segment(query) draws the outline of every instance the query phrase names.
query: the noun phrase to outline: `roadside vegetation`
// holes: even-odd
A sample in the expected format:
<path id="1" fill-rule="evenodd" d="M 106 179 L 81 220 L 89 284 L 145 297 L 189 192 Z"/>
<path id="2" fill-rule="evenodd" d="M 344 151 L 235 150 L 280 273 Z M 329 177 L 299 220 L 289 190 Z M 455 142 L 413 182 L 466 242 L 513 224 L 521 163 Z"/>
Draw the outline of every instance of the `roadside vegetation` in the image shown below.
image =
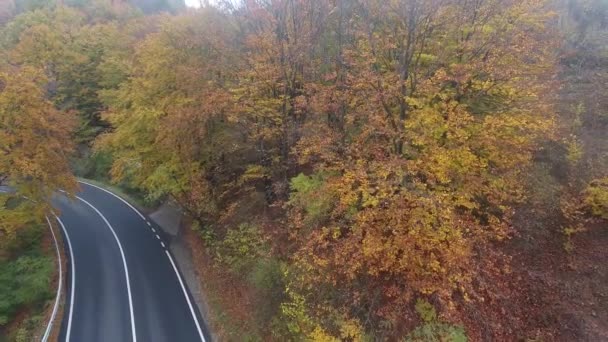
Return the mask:
<path id="1" fill-rule="evenodd" d="M 39 70 L 25 66 L 21 68 L 9 65 L 5 59 L 1 57 L 0 62 L 0 293 L 0 338 L 12 341 L 30 341 L 39 337 L 41 326 L 46 326 L 43 317 L 46 305 L 54 296 L 55 291 L 53 287 L 58 276 L 56 268 L 54 247 L 44 217 L 50 210 L 49 202 L 53 193 L 59 189 L 73 190 L 75 186 L 68 162 L 67 155 L 72 147 L 70 134 L 71 116 L 56 109 L 47 98 L 45 90 L 48 81 L 44 73 Z"/>
<path id="2" fill-rule="evenodd" d="M 55 295 L 55 289 L 51 287 L 56 276 L 54 257 L 54 248 L 48 240 L 43 245 L 43 237 L 48 230 L 46 226 L 35 224 L 29 224 L 20 229 L 18 235 L 7 241 L 3 239 L 0 246 L 0 341 L 33 341 L 40 332 L 41 326 L 46 326 L 42 314 Z M 20 318 L 19 322 L 12 322 L 16 318 Z"/>
<path id="3" fill-rule="evenodd" d="M 608 266 L 604 265 L 608 235 L 608 99 L 604 91 L 608 80 L 608 6 L 604 0 L 479 0 L 401 1 L 291 0 L 204 3 L 202 8 L 159 14 L 135 8 L 123 1 L 83 1 L 57 3 L 35 3 L 8 18 L 0 33 L 0 149 L 0 179 L 18 190 L 5 200 L 28 196 L 37 202 L 20 202 L 18 210 L 2 210 L 2 234 L 17 234 L 26 212 L 44 213 L 50 195 L 58 188 L 76 189 L 70 169 L 79 176 L 112 183 L 149 204 L 173 200 L 188 214 L 187 236 L 210 302 L 213 330 L 225 340 L 406 340 L 410 341 L 523 340 L 608 340 Z"/>

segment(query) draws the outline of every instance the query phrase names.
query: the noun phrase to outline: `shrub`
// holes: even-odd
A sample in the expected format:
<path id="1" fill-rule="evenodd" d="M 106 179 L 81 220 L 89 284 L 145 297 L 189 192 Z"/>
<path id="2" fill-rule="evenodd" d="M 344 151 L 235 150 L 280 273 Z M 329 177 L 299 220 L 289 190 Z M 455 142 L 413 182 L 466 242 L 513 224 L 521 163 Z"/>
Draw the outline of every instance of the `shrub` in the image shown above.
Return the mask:
<path id="1" fill-rule="evenodd" d="M 74 161 L 74 166 L 75 174 L 81 177 L 103 181 L 107 181 L 113 160 L 111 154 L 104 152 L 88 152 L 79 159 Z"/>
<path id="2" fill-rule="evenodd" d="M 283 278 L 283 273 L 281 264 L 277 259 L 265 258 L 257 261 L 249 274 L 248 280 L 258 291 L 267 291 L 282 288 Z"/>
<path id="3" fill-rule="evenodd" d="M 464 329 L 460 326 L 451 325 L 446 323 L 438 322 L 432 322 L 430 323 L 426 323 L 418 327 L 405 338 L 405 341 L 435 342 L 466 342 L 467 338 Z"/>
<path id="4" fill-rule="evenodd" d="M 579 233 L 585 231 L 585 228 L 581 226 L 576 226 L 578 227 L 567 227 L 563 228 L 562 232 L 565 238 L 563 245 L 564 250 L 569 253 L 573 251 L 574 249 L 574 245 L 572 241 L 572 236 L 573 238 L 574 234 Z"/>
<path id="5" fill-rule="evenodd" d="M 35 340 L 37 330 L 39 330 L 43 316 L 37 315 L 27 319 L 23 322 L 21 324 L 15 334 L 13 340 L 16 342 L 27 342 Z"/>
<path id="6" fill-rule="evenodd" d="M 467 338 L 464 329 L 460 326 L 453 325 L 438 321 L 436 311 L 432 304 L 423 299 L 418 299 L 415 306 L 417 312 L 424 323 L 419 326 L 406 336 L 405 341 L 436 342 L 466 342 Z"/>
<path id="7" fill-rule="evenodd" d="M 42 303 L 53 297 L 49 287 L 50 282 L 53 271 L 53 263 L 50 258 L 43 256 L 25 255 L 13 261 L 0 263 L 0 325 L 10 322 L 13 314 L 21 307 L 25 305 L 33 305 Z"/>
<path id="8" fill-rule="evenodd" d="M 335 199 L 333 195 L 325 189 L 325 181 L 323 175 L 319 174 L 314 174 L 310 177 L 303 174 L 299 175 L 291 179 L 290 186 L 292 192 L 290 196 L 289 204 L 304 211 L 305 212 L 304 221 L 304 226 L 314 226 L 320 224 L 330 214 Z"/>
<path id="9" fill-rule="evenodd" d="M 277 259 L 269 258 L 263 258 L 256 261 L 248 275 L 248 282 L 255 288 L 257 293 L 255 298 L 256 304 L 256 321 L 259 326 L 272 326 L 272 320 L 280 313 L 280 305 L 283 301 L 285 297 L 285 288 L 283 276 L 283 265 Z"/>
<path id="10" fill-rule="evenodd" d="M 601 179 L 592 181 L 585 191 L 585 197 L 584 202 L 587 207 L 594 216 L 600 217 L 604 219 L 608 219 L 608 177 Z"/>
<path id="11" fill-rule="evenodd" d="M 25 252 L 28 253 L 38 253 L 39 244 L 42 238 L 44 230 L 48 228 L 34 222 L 29 222 L 23 229 L 19 229 L 13 239 L 8 239 L 3 247 L 9 255 L 18 255 Z"/>
<path id="12" fill-rule="evenodd" d="M 231 271 L 238 273 L 242 273 L 246 272 L 252 268 L 256 261 L 263 257 L 266 253 L 268 249 L 267 244 L 257 226 L 245 223 L 238 226 L 238 228 L 228 230 L 224 239 L 217 244 L 216 253 L 217 260 L 221 263 L 229 267 Z"/>
<path id="13" fill-rule="evenodd" d="M 432 304 L 431 304 L 427 301 L 419 298 L 416 303 L 415 308 L 420 317 L 424 322 L 428 322 L 435 321 L 437 317 L 436 312 Z"/>

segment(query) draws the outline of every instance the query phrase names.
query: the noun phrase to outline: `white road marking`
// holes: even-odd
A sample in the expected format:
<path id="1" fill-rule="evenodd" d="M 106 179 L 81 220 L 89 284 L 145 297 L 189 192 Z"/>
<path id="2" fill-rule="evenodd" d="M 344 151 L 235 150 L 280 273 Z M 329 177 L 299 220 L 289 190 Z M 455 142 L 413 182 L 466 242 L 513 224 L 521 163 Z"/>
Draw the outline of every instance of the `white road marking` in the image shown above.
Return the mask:
<path id="1" fill-rule="evenodd" d="M 147 225 L 150 227 L 152 227 L 152 224 L 150 222 L 146 221 Z"/>
<path id="2" fill-rule="evenodd" d="M 165 243 L 161 241 L 161 244 L 163 248 L 166 248 L 165 244 L 163 244 Z"/>
<path id="3" fill-rule="evenodd" d="M 128 202 L 120 197 L 109 191 L 103 188 L 98 186 L 84 181 L 78 180 L 79 183 L 83 183 L 101 190 L 112 195 L 113 196 L 117 198 L 123 202 L 139 215 L 145 222 L 146 220 L 146 218 L 133 206 Z"/>
<path id="4" fill-rule="evenodd" d="M 129 278 L 128 268 L 124 252 L 118 236 L 109 222 L 101 212 L 89 202 L 78 196 L 75 197 L 80 200 L 92 208 L 103 220 L 110 229 L 118 245 L 121 255 L 125 272 L 129 304 L 131 322 L 132 334 L 133 342 L 137 342 L 134 314 L 132 298 L 131 289 Z"/>
<path id="5" fill-rule="evenodd" d="M 187 292 L 186 288 L 181 277 L 177 268 L 169 252 L 166 249 L 165 252 L 169 259 L 172 265 L 178 280 L 180 284 L 189 307 L 193 319 L 202 342 L 206 342 L 204 335 L 192 304 Z M 103 188 L 89 183 L 84 181 L 79 180 L 78 182 L 97 188 L 115 197 L 124 203 L 128 206 L 140 216 L 143 220 L 147 222 L 146 218 L 133 206 L 125 200 L 119 196 Z"/>
<path id="6" fill-rule="evenodd" d="M 58 311 L 59 303 L 61 296 L 61 292 L 63 284 L 63 273 L 62 268 L 63 264 L 60 251 L 58 242 L 50 220 L 47 215 L 45 217 L 51 231 L 52 236 L 55 244 L 58 264 L 59 272 L 59 276 L 58 285 L 55 303 L 53 309 L 50 319 L 44 334 L 42 338 L 42 342 L 48 341 L 56 315 Z"/>
<path id="7" fill-rule="evenodd" d="M 69 342 L 70 341 L 72 321 L 73 319 L 75 291 L 76 268 L 75 261 L 70 238 L 66 228 L 62 221 L 55 215 L 56 220 L 58 221 L 62 228 L 66 237 L 67 242 L 70 255 L 71 262 L 71 285 L 70 304 L 68 320 L 68 323 L 66 331 L 66 338 L 65 342 Z"/>
<path id="8" fill-rule="evenodd" d="M 165 252 L 171 263 L 178 279 L 186 299 L 192 315 L 196 324 L 197 329 L 200 337 L 203 342 L 206 342 L 199 323 L 194 310 L 193 306 L 189 297 L 186 289 L 182 279 L 176 266 L 170 254 L 166 249 Z"/>
<path id="9" fill-rule="evenodd" d="M 156 233 L 156 230 L 153 228 L 150 229 L 155 233 Z"/>
<path id="10" fill-rule="evenodd" d="M 156 233 L 156 238 L 159 240 L 161 240 L 160 236 L 157 234 Z"/>

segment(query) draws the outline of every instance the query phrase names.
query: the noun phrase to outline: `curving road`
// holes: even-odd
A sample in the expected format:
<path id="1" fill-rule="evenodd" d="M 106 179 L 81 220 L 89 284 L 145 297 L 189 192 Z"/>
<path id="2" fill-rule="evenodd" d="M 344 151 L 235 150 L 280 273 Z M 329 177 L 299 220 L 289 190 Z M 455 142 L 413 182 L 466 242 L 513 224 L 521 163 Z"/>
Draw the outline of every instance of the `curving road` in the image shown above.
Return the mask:
<path id="1" fill-rule="evenodd" d="M 140 341 L 144 342 L 167 341 L 211 341 L 191 296 L 168 249 L 161 231 L 154 223 L 125 201 L 104 189 L 91 184 L 81 182 L 81 190 L 74 201 L 63 195 L 57 196 L 53 204 L 60 213 L 58 220 L 63 230 L 70 262 L 66 308 L 60 334 L 60 341 L 73 342 L 120 341 Z"/>

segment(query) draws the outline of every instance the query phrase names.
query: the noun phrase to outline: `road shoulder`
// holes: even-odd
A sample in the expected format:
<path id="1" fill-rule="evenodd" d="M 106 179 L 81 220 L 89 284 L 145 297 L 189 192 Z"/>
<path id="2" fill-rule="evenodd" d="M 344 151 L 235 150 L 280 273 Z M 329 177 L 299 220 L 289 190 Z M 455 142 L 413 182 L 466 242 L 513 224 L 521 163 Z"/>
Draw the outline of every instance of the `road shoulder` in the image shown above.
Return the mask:
<path id="1" fill-rule="evenodd" d="M 192 254 L 185 239 L 183 232 L 185 228 L 183 224 L 183 214 L 178 206 L 170 202 L 165 202 L 156 210 L 149 215 L 150 219 L 154 221 L 163 231 L 168 238 L 169 244 L 169 248 L 183 276 L 183 279 L 186 283 L 202 316 L 204 322 L 210 322 L 208 302 L 207 298 L 202 288 L 201 284 L 203 280 L 197 272 L 193 261 Z M 212 340 L 218 340 L 208 325 L 208 330 L 211 334 Z"/>

